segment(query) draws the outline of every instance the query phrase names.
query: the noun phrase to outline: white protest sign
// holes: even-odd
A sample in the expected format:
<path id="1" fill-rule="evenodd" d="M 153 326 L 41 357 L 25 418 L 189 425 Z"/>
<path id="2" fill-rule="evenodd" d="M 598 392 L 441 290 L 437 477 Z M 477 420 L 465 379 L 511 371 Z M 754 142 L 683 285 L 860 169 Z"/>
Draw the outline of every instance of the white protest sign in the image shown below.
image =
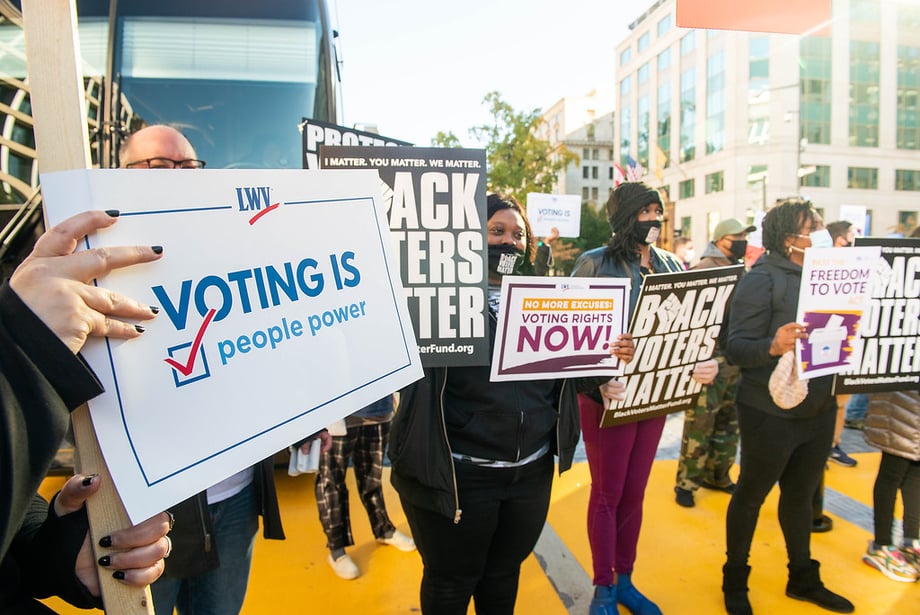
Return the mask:
<path id="1" fill-rule="evenodd" d="M 876 270 L 880 255 L 880 246 L 869 247 L 825 248 L 807 248 L 805 252 L 796 321 L 805 325 L 809 337 L 796 343 L 796 355 L 800 380 L 831 374 L 840 373 L 848 369 L 853 360 L 854 340 L 859 333 L 860 321 L 869 308 L 872 288 L 872 277 Z"/>
<path id="2" fill-rule="evenodd" d="M 548 379 L 587 376 L 611 376 L 623 374 L 622 361 L 610 355 L 610 345 L 627 327 L 627 311 L 629 302 L 630 282 L 629 278 L 558 278 L 531 276 L 504 276 L 502 280 L 502 298 L 492 362 L 491 381 Z"/>
<path id="3" fill-rule="evenodd" d="M 562 195 L 535 193 L 527 193 L 526 212 L 534 236 L 543 237 L 551 235 L 553 227 L 557 229 L 560 237 L 580 237 L 581 196 L 575 195 Z"/>
<path id="4" fill-rule="evenodd" d="M 164 257 L 157 262 L 112 272 L 98 284 L 161 309 L 140 338 L 128 342 L 99 339 L 83 350 L 107 392 L 89 403 L 102 450 L 131 520 L 135 523 L 205 488 L 421 377 L 421 368 L 398 271 L 391 269 L 390 235 L 380 203 L 379 177 L 375 171 L 324 172 L 296 171 L 83 170 L 42 175 L 43 188 L 51 224 L 85 209 L 119 209 L 122 215 L 117 224 L 87 238 L 86 248 L 120 245 L 163 245 Z"/>

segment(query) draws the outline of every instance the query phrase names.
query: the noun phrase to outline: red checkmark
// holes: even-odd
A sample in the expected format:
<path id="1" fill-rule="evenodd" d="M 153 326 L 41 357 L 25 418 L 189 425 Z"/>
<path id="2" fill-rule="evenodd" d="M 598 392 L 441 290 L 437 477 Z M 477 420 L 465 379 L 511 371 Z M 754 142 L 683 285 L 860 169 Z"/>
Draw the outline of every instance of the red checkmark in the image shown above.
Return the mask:
<path id="1" fill-rule="evenodd" d="M 183 364 L 171 358 L 165 358 L 164 361 L 185 376 L 189 376 L 193 371 L 199 348 L 204 334 L 216 313 L 216 309 L 211 309 L 206 315 L 203 322 L 198 331 L 194 341 L 192 347 L 187 363 Z"/>
<path id="2" fill-rule="evenodd" d="M 252 217 L 249 221 L 249 225 L 254 225 L 256 221 L 257 221 L 263 216 L 271 211 L 273 211 L 280 206 L 280 202 L 273 204 Z"/>

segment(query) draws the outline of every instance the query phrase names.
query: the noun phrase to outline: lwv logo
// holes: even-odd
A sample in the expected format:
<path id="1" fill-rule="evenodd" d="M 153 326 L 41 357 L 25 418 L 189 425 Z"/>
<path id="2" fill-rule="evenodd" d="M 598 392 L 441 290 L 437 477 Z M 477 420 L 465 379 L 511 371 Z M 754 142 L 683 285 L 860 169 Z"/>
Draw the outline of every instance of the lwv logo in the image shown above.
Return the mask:
<path id="1" fill-rule="evenodd" d="M 239 206 L 239 211 L 258 211 L 270 206 L 270 187 L 266 186 L 260 187 L 239 187 L 235 188 Z"/>

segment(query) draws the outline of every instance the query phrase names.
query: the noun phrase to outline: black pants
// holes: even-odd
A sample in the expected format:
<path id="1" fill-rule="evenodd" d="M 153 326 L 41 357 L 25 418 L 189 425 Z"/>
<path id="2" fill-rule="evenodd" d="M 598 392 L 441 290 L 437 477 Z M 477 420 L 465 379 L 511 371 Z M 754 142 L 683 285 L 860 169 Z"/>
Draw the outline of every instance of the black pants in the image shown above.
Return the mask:
<path id="1" fill-rule="evenodd" d="M 459 524 L 439 513 L 415 506 L 403 498 L 402 505 L 424 566 L 420 595 L 422 613 L 429 615 L 465 615 L 472 596 L 477 615 L 512 615 L 515 603 L 521 563 L 532 551 L 543 528 L 548 510 L 554 465 L 552 453 L 539 460 L 518 468 L 486 468 L 459 462 L 455 463 L 462 514 Z"/>
<path id="2" fill-rule="evenodd" d="M 892 545 L 892 528 L 895 502 L 898 489 L 901 493 L 904 511 L 903 522 L 903 536 L 906 541 L 920 538 L 920 462 L 882 452 L 879 469 L 873 491 L 875 542 L 880 545 Z"/>
<path id="3" fill-rule="evenodd" d="M 835 398 L 830 398 L 818 416 L 804 419 L 780 417 L 768 414 L 738 401 L 741 453 L 740 477 L 728 508 L 726 523 L 727 561 L 729 565 L 746 566 L 762 503 L 778 481 L 780 489 L 778 513 L 790 564 L 807 565 L 810 560 L 810 543 L 812 520 L 812 501 L 820 480 L 832 443 L 836 413 Z"/>

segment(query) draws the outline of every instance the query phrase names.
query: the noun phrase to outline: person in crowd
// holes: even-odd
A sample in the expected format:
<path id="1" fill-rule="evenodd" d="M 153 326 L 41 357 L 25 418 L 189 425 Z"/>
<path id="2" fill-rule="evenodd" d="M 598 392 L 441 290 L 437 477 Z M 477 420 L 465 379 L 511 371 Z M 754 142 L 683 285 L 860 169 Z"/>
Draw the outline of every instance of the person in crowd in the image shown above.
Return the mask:
<path id="1" fill-rule="evenodd" d="M 796 197 L 778 202 L 763 219 L 763 242 L 766 252 L 740 282 L 733 296 L 726 355 L 742 369 L 737 399 L 741 452 L 740 477 L 728 507 L 726 521 L 727 559 L 723 569 L 723 590 L 726 609 L 730 615 L 750 615 L 753 611 L 748 598 L 749 555 L 760 509 L 774 484 L 779 483 L 781 494 L 778 513 L 788 555 L 787 597 L 807 601 L 834 612 L 849 613 L 855 609 L 849 600 L 827 589 L 820 579 L 819 562 L 811 558 L 810 546 L 813 496 L 817 490 L 832 442 L 837 405 L 831 390 L 832 375 L 809 379 L 805 400 L 789 410 L 780 408 L 773 400 L 767 384 L 780 356 L 795 349 L 796 342 L 809 337 L 805 325 L 795 322 L 805 248 L 832 243 L 821 219 L 809 201 Z"/>
<path id="2" fill-rule="evenodd" d="M 396 530 L 387 513 L 382 486 L 383 458 L 394 408 L 394 399 L 392 393 L 345 418 L 346 433 L 340 437 L 332 433 L 330 450 L 321 454 L 315 484 L 315 493 L 319 518 L 327 538 L 328 562 L 338 576 L 344 579 L 356 579 L 360 574 L 359 568 L 345 551 L 345 547 L 354 545 L 349 514 L 348 492 L 345 481 L 349 460 L 353 464 L 358 490 L 376 539 L 380 543 L 394 546 L 401 551 L 410 552 L 415 550 L 414 540 Z"/>
<path id="3" fill-rule="evenodd" d="M 591 615 L 615 614 L 619 603 L 635 615 L 656 615 L 661 610 L 633 585 L 632 576 L 641 524 L 643 499 L 655 454 L 666 420 L 663 416 L 606 428 L 599 428 L 605 407 L 613 399 L 611 383 L 595 378 L 582 378 L 577 380 L 581 427 L 592 480 L 587 516 L 588 532 L 592 555 L 595 592 L 590 607 Z M 634 311 L 644 277 L 651 273 L 680 272 L 684 266 L 676 256 L 652 246 L 660 234 L 663 209 L 661 197 L 657 191 L 640 182 L 628 182 L 619 185 L 607 201 L 607 214 L 613 234 L 608 245 L 584 252 L 576 262 L 572 275 L 580 277 L 625 277 L 631 280 L 629 315 Z M 718 370 L 716 361 L 710 360 L 697 365 L 693 377 L 704 383 L 711 383 Z"/>
<path id="4" fill-rule="evenodd" d="M 875 568 L 891 580 L 912 582 L 920 578 L 920 391 L 903 391 L 899 392 L 873 394 L 870 398 L 864 433 L 867 442 L 881 450 L 881 458 L 873 493 L 874 537 L 862 559 L 868 565 Z M 900 489 L 903 505 L 902 542 L 899 547 L 894 544 L 892 533 L 896 497 Z"/>
<path id="5" fill-rule="evenodd" d="M 533 266 L 533 274 L 539 276 L 547 276 L 555 264 L 553 249 L 553 243 L 559 236 L 558 228 L 553 227 L 549 235 L 537 241 L 537 246 Z"/>
<path id="6" fill-rule="evenodd" d="M 207 490 L 172 507 L 169 511 L 177 519 L 176 528 L 171 534 L 176 553 L 166 564 L 165 572 L 151 587 L 156 615 L 171 615 L 175 608 L 180 615 L 225 615 L 240 612 L 246 594 L 253 549 L 261 515 L 264 538 L 269 539 L 284 539 L 275 487 L 273 459 L 268 458 L 211 486 Z M 124 141 L 119 151 L 120 167 L 131 169 L 202 169 L 206 162 L 197 159 L 194 148 L 181 132 L 167 125 L 151 125 L 135 132 Z M 325 448 L 329 446 L 328 434 L 321 433 Z"/>
<path id="7" fill-rule="evenodd" d="M 420 592 L 422 612 L 429 615 L 465 615 L 472 597 L 478 614 L 513 614 L 521 563 L 531 552 L 543 528 L 549 505 L 553 471 L 553 454 L 558 455 L 560 473 L 570 468 L 578 438 L 577 405 L 574 388 L 565 380 L 490 381 L 490 365 L 426 368 L 424 378 L 403 390 L 391 429 L 388 455 L 392 464 L 391 481 L 396 489 L 424 565 Z M 488 301 L 490 339 L 495 340 L 497 312 L 502 309 L 501 280 L 505 274 L 530 273 L 535 245 L 522 207 L 513 199 L 490 193 L 487 199 Z M 634 351 L 630 336 L 624 334 L 611 342 L 611 353 L 629 362 Z M 610 396 L 624 390 L 622 383 L 610 384 Z"/>
<path id="8" fill-rule="evenodd" d="M 161 259 L 162 246 L 129 246 L 74 252 L 82 237 L 117 223 L 119 211 L 86 211 L 66 219 L 40 236 L 32 251 L 0 288 L 0 435 L 0 492 L 6 494 L 0 512 L 0 612 L 40 612 L 43 607 L 32 598 L 56 595 L 82 607 L 99 606 L 99 566 L 122 583 L 144 587 L 158 577 L 170 548 L 168 515 L 163 512 L 134 527 L 121 529 L 104 538 L 106 545 L 124 550 L 96 563 L 90 545 L 84 501 L 100 488 L 98 476 L 77 476 L 68 481 L 49 506 L 36 492 L 67 430 L 70 411 L 103 392 L 97 377 L 78 354 L 89 336 L 133 340 L 145 331 L 140 322 L 154 318 L 158 309 L 86 282 L 118 269 Z"/>
<path id="9" fill-rule="evenodd" d="M 844 406 L 838 407 L 834 434 L 833 445 L 828 459 L 845 467 L 853 467 L 857 465 L 857 460 L 847 454 L 839 445 L 840 437 L 845 424 L 846 410 Z M 830 233 L 833 243 L 833 247 L 847 247 L 852 246 L 855 238 L 856 229 L 849 221 L 841 220 L 827 225 L 826 229 Z"/>
<path id="10" fill-rule="evenodd" d="M 738 367 L 727 362 L 719 349 L 715 357 L 719 366 L 718 375 L 713 383 L 702 388 L 696 408 L 685 411 L 680 453 L 674 491 L 677 504 L 692 508 L 695 504 L 694 494 L 699 487 L 732 493 L 735 486 L 729 475 L 738 450 L 738 427 L 735 400 L 740 371 Z M 703 252 L 701 260 L 693 269 L 705 269 L 742 264 L 747 246 L 747 235 L 757 229 L 734 218 L 729 218 L 716 225 L 712 240 Z"/>
<path id="11" fill-rule="evenodd" d="M 691 264 L 695 257 L 695 252 L 693 248 L 692 238 L 685 236 L 679 236 L 674 239 L 673 247 L 674 249 L 674 254 L 681 262 L 685 270 L 689 270 L 691 268 Z"/>

